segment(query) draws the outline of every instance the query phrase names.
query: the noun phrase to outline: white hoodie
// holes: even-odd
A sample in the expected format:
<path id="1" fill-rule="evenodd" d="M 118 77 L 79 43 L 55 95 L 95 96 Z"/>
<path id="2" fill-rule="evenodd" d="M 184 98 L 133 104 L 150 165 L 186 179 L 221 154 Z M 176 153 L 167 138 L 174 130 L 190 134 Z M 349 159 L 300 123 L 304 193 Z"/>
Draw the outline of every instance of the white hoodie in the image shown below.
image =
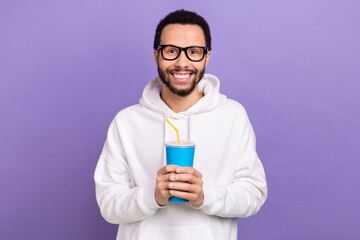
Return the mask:
<path id="1" fill-rule="evenodd" d="M 237 218 L 250 216 L 255 214 L 263 204 L 267 195 L 267 188 L 264 170 L 255 150 L 255 138 L 251 124 L 243 107 L 235 101 L 228 99 L 223 95 L 219 93 L 219 80 L 213 75 L 205 74 L 199 85 L 199 91 L 206 95 L 194 105 L 184 112 L 174 113 L 160 98 L 162 83 L 160 79 L 156 78 L 149 83 L 144 90 L 140 103 L 122 110 L 118 113 L 110 125 L 107 138 L 95 171 L 96 197 L 103 217 L 110 223 L 119 224 L 117 240 L 143 239 L 170 240 L 180 240 L 189 239 L 204 240 L 213 239 L 220 240 L 237 239 Z M 165 121 L 166 117 L 178 128 L 180 135 L 180 140 L 188 140 L 196 143 L 194 162 L 194 168 L 203 174 L 204 204 L 197 210 L 186 203 L 170 203 L 163 207 L 158 206 L 154 197 L 157 171 L 166 164 L 164 143 L 170 141 L 177 141 L 176 133 Z"/>

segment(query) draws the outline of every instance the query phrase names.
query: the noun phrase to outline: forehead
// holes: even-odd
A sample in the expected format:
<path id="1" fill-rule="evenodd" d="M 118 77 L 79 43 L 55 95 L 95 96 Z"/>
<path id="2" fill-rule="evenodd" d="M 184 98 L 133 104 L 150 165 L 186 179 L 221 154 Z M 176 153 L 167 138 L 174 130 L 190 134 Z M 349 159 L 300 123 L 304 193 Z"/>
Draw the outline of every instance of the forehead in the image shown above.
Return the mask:
<path id="1" fill-rule="evenodd" d="M 199 25 L 191 24 L 168 24 L 170 25 L 166 25 L 162 31 L 160 42 L 161 45 L 168 45 L 166 44 L 174 45 L 182 47 L 193 46 L 206 46 L 205 34 L 204 33 L 202 29 Z"/>

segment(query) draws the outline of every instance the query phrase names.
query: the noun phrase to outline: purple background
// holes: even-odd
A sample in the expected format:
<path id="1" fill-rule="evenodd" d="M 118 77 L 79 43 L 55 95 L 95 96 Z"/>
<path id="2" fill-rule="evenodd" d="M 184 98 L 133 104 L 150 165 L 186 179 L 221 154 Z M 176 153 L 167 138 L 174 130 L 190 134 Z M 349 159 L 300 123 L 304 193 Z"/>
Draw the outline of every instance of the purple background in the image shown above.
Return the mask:
<path id="1" fill-rule="evenodd" d="M 359 228 L 360 209 L 359 205 L 360 187 L 359 147 L 360 33 L 360 1 L 309 0 L 299 1 L 286 0 L 206 1 L 157 1 L 84 0 L 40 1 L 0 0 L 0 153 L 0 239 L 115 239 L 116 226 L 106 223 L 100 215 L 95 199 L 93 173 L 106 136 L 106 132 L 111 120 L 120 109 L 138 102 L 145 84 L 157 75 L 152 50 L 154 31 L 159 20 L 172 10 L 183 8 L 196 11 L 207 19 L 212 30 L 213 50 L 207 71 L 221 78 L 221 92 L 243 104 L 247 110 L 256 133 L 259 153 L 265 167 L 269 188 L 268 201 L 256 216 L 239 220 L 239 239 L 360 239 Z"/>

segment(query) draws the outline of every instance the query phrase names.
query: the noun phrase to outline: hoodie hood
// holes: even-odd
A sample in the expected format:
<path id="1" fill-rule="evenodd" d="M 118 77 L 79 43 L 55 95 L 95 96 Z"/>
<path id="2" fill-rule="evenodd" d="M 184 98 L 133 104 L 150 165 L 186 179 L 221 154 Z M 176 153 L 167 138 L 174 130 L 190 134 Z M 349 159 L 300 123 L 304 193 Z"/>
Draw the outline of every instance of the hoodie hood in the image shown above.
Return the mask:
<path id="1" fill-rule="evenodd" d="M 148 83 L 143 92 L 142 97 L 140 100 L 140 104 L 154 111 L 156 111 L 165 115 L 171 115 L 175 117 L 177 115 L 181 117 L 210 111 L 218 107 L 224 103 L 226 99 L 225 95 L 219 93 L 220 83 L 219 79 L 215 76 L 210 74 L 205 74 L 201 80 L 198 84 L 198 88 L 199 92 L 204 93 L 204 97 L 203 97 L 195 104 L 185 111 L 183 112 L 176 113 L 171 110 L 161 98 L 160 95 L 162 88 L 162 82 L 159 77 L 154 79 Z"/>

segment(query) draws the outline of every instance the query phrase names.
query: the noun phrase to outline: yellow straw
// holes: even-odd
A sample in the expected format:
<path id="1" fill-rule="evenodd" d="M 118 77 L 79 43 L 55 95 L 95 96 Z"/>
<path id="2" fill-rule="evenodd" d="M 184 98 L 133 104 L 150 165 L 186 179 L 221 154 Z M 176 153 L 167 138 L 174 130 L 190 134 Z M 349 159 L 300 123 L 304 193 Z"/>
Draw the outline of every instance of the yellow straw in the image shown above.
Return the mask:
<path id="1" fill-rule="evenodd" d="M 177 139 L 178 143 L 180 143 L 179 134 L 178 130 L 174 125 L 170 123 L 168 119 L 165 119 L 175 130 L 177 134 Z"/>

